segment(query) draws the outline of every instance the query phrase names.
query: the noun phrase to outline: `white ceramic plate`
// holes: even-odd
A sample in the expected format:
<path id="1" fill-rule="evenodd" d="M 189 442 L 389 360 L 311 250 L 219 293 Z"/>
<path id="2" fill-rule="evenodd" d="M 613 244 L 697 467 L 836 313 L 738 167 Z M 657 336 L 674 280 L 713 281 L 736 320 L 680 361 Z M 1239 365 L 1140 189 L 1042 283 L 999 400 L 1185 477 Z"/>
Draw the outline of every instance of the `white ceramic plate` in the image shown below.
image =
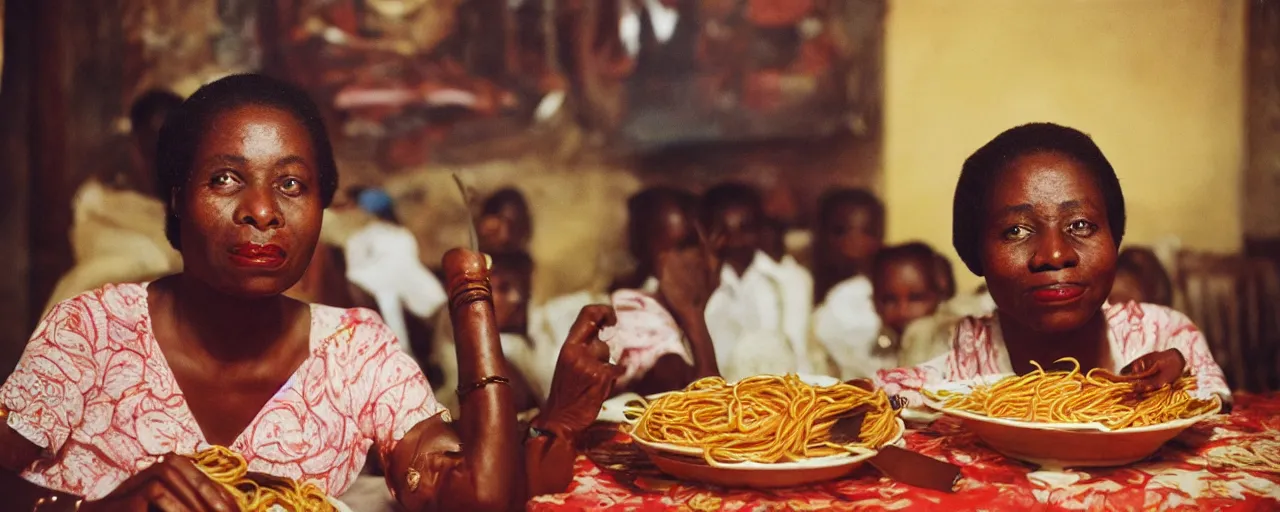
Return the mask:
<path id="1" fill-rule="evenodd" d="M 1215 396 L 1211 398 L 1218 404 L 1212 411 L 1193 417 L 1152 425 L 1113 430 L 1100 423 L 1059 423 L 1037 422 L 992 417 L 968 411 L 946 408 L 941 401 L 933 400 L 922 394 L 924 404 L 930 408 L 942 413 L 964 419 L 998 424 L 1011 427 L 1042 430 L 1057 430 L 1091 432 L 1119 432 L 1136 433 L 1183 429 L 1218 413 L 1221 408 L 1221 401 Z M 975 386 L 992 384 L 1011 375 L 1009 374 L 983 376 L 964 381 L 924 386 L 925 390 L 935 394 L 939 391 L 947 391 L 955 393 L 969 393 Z"/>
<path id="2" fill-rule="evenodd" d="M 745 470 L 766 470 L 775 471 L 832 468 L 857 465 L 877 454 L 876 450 L 864 450 L 857 453 L 847 453 L 788 462 L 768 463 L 749 462 L 721 463 L 712 461 L 711 466 L 720 469 Z M 644 448 L 655 451 L 702 458 L 703 453 L 702 449 L 648 441 L 631 435 L 632 440 Z M 815 375 L 798 375 L 802 381 L 813 386 L 830 386 L 841 382 L 834 377 Z M 622 419 L 618 423 L 633 423 L 622 415 L 621 410 L 626 403 L 640 399 L 638 395 L 633 395 L 626 400 L 618 402 L 610 410 L 610 416 L 615 412 Z M 905 432 L 905 425 L 902 419 L 897 418 L 897 432 L 887 444 L 903 446 L 902 437 Z M 651 401 L 668 393 L 660 393 L 645 398 Z M 621 395 L 613 400 L 623 399 L 627 395 Z M 606 408 L 610 405 L 607 401 Z"/>
<path id="3" fill-rule="evenodd" d="M 1217 405 L 1212 411 L 1199 416 L 1147 426 L 1112 430 L 1098 423 L 1039 423 L 990 417 L 970 412 L 944 408 L 941 403 L 926 398 L 927 405 L 949 415 L 959 418 L 966 428 L 994 450 L 1012 458 L 1029 462 L 1050 470 L 1072 467 L 1108 467 L 1123 466 L 1149 457 L 1164 444 L 1192 425 L 1218 412 L 1222 406 L 1217 397 L 1212 398 Z M 967 393 L 973 385 L 992 383 L 1005 375 L 977 379 L 967 382 L 925 387 L 930 391 L 944 390 Z"/>

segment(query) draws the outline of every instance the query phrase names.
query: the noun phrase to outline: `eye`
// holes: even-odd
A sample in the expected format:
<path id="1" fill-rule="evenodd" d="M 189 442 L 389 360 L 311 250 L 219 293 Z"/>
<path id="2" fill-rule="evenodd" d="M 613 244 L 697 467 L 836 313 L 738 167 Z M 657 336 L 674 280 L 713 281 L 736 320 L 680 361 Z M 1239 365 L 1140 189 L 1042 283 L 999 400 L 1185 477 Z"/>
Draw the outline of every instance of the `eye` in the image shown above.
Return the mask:
<path id="1" fill-rule="evenodd" d="M 238 181 L 234 174 L 229 171 L 220 171 L 213 174 L 210 180 L 210 185 L 216 188 L 224 188 L 236 185 Z"/>
<path id="2" fill-rule="evenodd" d="M 279 186 L 280 190 L 286 194 L 292 196 L 299 196 L 305 191 L 305 187 L 301 181 L 295 178 L 290 177 L 282 180 Z"/>
<path id="3" fill-rule="evenodd" d="M 1015 225 L 1005 230 L 1001 235 L 1007 240 L 1013 241 L 1025 239 L 1031 234 L 1031 230 L 1025 226 Z"/>
<path id="4" fill-rule="evenodd" d="M 1069 226 L 1069 231 L 1073 234 L 1079 236 L 1088 236 L 1097 231 L 1097 225 L 1085 220 L 1075 220 Z"/>

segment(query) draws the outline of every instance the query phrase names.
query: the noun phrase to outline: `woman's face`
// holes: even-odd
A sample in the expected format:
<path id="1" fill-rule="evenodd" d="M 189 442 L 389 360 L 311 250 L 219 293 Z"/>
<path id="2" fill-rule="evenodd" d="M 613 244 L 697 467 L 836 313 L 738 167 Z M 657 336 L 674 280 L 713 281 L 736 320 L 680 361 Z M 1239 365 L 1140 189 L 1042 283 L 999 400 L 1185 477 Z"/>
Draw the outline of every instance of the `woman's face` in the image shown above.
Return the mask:
<path id="1" fill-rule="evenodd" d="M 1037 332 L 1062 332 L 1079 328 L 1099 312 L 1111 289 L 1116 271 L 1117 248 L 1112 237 L 1102 192 L 1087 170 L 1073 159 L 1055 152 L 1041 152 L 1023 156 L 1010 163 L 996 181 L 988 200 L 983 242 L 982 264 L 988 288 L 1004 319 L 1011 319 Z"/>
<path id="2" fill-rule="evenodd" d="M 245 105 L 222 112 L 211 122 L 197 148 L 188 182 L 175 199 L 180 218 L 184 272 L 227 294 L 244 297 L 265 297 L 282 293 L 299 280 L 308 267 L 318 241 L 323 212 L 317 163 L 310 137 L 304 125 L 290 113 L 273 107 Z"/>

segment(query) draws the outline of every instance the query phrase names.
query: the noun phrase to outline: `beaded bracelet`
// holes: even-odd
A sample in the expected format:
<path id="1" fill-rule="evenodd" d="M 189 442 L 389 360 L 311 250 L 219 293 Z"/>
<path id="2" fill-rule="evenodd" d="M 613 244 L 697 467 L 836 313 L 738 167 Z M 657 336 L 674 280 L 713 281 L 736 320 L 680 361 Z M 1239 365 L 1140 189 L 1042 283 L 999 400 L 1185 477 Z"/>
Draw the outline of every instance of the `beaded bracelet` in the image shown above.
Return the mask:
<path id="1" fill-rule="evenodd" d="M 457 394 L 460 400 L 468 394 L 491 384 L 499 384 L 510 385 L 510 380 L 504 377 L 498 376 L 489 376 L 478 380 L 471 384 L 465 387 L 458 387 Z"/>

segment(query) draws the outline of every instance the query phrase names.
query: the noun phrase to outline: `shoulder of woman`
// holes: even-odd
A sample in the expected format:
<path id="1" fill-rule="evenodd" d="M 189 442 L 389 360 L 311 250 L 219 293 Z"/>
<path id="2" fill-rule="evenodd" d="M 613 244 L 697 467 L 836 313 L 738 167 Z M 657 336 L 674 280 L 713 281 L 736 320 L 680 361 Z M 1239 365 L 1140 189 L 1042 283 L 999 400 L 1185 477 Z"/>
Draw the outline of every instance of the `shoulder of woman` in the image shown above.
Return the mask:
<path id="1" fill-rule="evenodd" d="M 46 319 L 73 311 L 82 311 L 94 314 L 107 314 L 118 320 L 138 320 L 148 311 L 148 295 L 146 285 L 141 283 L 126 283 L 124 284 L 107 284 L 103 286 L 60 301 L 53 305 L 46 315 Z"/>
<path id="2" fill-rule="evenodd" d="M 312 308 L 314 334 L 322 340 L 353 344 L 355 345 L 368 344 L 396 343 L 396 335 L 377 312 L 364 307 L 342 308 L 313 303 Z"/>

